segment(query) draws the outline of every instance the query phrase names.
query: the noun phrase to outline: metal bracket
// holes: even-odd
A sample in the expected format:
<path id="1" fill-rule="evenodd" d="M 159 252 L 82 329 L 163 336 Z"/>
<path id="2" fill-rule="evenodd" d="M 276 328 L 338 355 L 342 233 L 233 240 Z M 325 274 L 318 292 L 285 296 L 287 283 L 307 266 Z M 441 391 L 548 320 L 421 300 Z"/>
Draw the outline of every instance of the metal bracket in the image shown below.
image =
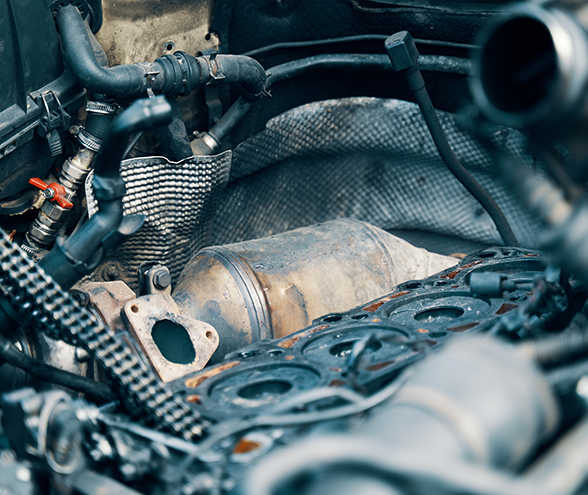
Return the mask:
<path id="1" fill-rule="evenodd" d="M 154 370 L 162 381 L 166 383 L 199 370 L 203 368 L 217 348 L 219 343 L 219 337 L 216 331 L 210 324 L 180 315 L 179 310 L 172 298 L 162 293 L 151 294 L 126 302 L 121 315 L 130 333 Z M 182 345 L 191 346 L 193 350 L 193 358 L 191 362 L 170 361 L 163 353 L 154 337 L 154 329 L 157 325 L 162 323 L 172 327 L 179 328 L 186 338 Z"/>
<path id="2" fill-rule="evenodd" d="M 37 105 L 40 104 L 38 100 L 40 97 L 45 111 L 45 116 L 42 117 L 37 131 L 39 135 L 47 140 L 50 148 L 52 157 L 62 154 L 62 146 L 61 139 L 58 132 L 59 129 L 68 129 L 71 118 L 64 109 L 57 95 L 54 91 L 46 91 L 37 96 Z M 51 105 L 57 105 L 57 111 L 51 109 Z M 50 100 L 52 96 L 53 101 Z"/>

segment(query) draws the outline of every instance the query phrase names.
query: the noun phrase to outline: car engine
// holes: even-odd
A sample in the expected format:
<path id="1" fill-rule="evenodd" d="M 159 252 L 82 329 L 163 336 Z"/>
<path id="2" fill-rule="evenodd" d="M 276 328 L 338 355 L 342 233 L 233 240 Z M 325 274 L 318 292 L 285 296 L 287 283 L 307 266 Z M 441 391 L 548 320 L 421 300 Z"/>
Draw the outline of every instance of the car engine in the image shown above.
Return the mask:
<path id="1" fill-rule="evenodd" d="M 588 493 L 588 204 L 585 193 L 588 176 L 588 20 L 585 2 L 569 0 L 509 3 L 487 0 L 0 0 L 0 385 L 0 494 L 355 495 L 570 495 Z"/>

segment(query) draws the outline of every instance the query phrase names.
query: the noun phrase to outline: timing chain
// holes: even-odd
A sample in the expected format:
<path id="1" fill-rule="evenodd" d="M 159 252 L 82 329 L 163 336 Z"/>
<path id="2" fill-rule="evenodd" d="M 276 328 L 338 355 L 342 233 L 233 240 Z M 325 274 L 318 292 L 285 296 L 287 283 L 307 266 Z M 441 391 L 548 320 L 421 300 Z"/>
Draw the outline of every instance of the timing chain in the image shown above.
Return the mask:
<path id="1" fill-rule="evenodd" d="M 112 374 L 113 379 L 118 381 L 131 400 L 140 410 L 131 411 L 136 415 L 146 413 L 151 417 L 158 428 L 170 430 L 189 440 L 202 436 L 204 425 L 199 413 L 189 408 L 164 387 L 151 370 L 144 367 L 130 349 L 117 340 L 113 331 L 104 325 L 102 321 L 86 308 L 82 307 L 36 264 L 32 262 L 8 236 L 0 228 L 0 283 L 12 306 L 19 315 L 53 338 L 57 338 L 73 344 L 82 345 Z"/>

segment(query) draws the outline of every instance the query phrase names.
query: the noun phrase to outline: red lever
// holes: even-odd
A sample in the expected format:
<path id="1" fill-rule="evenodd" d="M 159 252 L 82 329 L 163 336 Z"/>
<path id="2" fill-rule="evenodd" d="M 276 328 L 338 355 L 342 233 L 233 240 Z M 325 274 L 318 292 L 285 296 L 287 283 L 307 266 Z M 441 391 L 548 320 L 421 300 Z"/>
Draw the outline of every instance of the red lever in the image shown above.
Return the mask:
<path id="1" fill-rule="evenodd" d="M 61 185 L 57 183 L 53 183 L 47 184 L 42 180 L 38 178 L 29 178 L 29 183 L 38 188 L 43 190 L 43 196 L 50 201 L 56 201 L 59 205 L 61 207 L 65 209 L 69 209 L 73 207 L 73 203 L 72 203 L 65 198 L 66 193 L 65 188 Z"/>

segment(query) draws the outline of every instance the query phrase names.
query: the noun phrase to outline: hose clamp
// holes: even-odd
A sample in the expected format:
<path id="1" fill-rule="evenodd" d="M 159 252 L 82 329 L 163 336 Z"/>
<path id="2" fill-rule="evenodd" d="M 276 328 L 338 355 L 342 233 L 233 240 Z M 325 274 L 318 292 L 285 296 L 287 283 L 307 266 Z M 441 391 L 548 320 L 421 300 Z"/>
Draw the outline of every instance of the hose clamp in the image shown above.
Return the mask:
<path id="1" fill-rule="evenodd" d="M 105 115 L 115 115 L 119 107 L 113 103 L 109 103 L 94 101 L 88 101 L 86 104 L 85 110 L 90 113 Z"/>
<path id="2" fill-rule="evenodd" d="M 207 85 L 213 84 L 213 81 L 217 83 L 225 79 L 226 77 L 223 73 L 217 59 L 217 52 L 213 52 L 207 60 L 209 70 L 209 74 L 211 79 L 208 81 Z"/>
<path id="3" fill-rule="evenodd" d="M 145 73 L 146 83 L 146 91 L 149 98 L 155 98 L 155 95 L 153 89 L 154 78 L 160 73 L 157 71 L 152 71 Z"/>
<path id="4" fill-rule="evenodd" d="M 83 128 L 80 129 L 76 137 L 80 143 L 85 147 L 91 151 L 98 152 L 101 146 L 102 141 L 89 133 Z"/>
<path id="5" fill-rule="evenodd" d="M 176 59 L 177 59 L 179 67 L 181 71 L 181 88 L 179 94 L 181 96 L 186 96 L 191 92 L 189 81 L 190 83 L 189 72 L 191 72 L 189 64 L 186 53 L 182 51 L 178 51 L 173 54 Z"/>

